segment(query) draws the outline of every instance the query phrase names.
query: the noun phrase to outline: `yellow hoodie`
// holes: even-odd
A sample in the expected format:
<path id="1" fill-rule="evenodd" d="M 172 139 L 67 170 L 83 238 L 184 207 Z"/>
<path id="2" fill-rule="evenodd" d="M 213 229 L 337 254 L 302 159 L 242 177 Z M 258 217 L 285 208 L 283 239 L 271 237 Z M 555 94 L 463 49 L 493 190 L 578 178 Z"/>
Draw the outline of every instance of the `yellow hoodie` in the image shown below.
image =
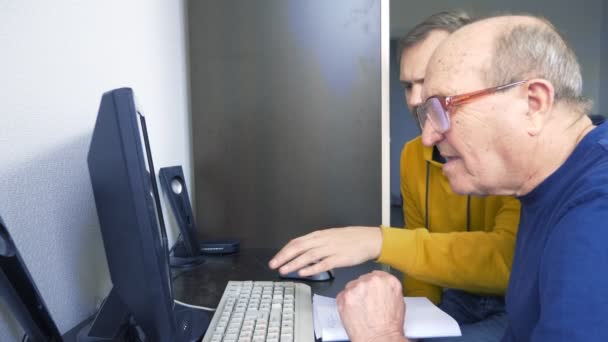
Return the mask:
<path id="1" fill-rule="evenodd" d="M 378 261 L 392 266 L 404 273 L 404 293 L 408 296 L 425 296 L 435 303 L 440 303 L 443 287 L 465 290 L 472 293 L 503 295 L 507 287 L 513 257 L 517 228 L 519 223 L 520 203 L 516 198 L 497 196 L 477 197 L 460 195 L 453 193 L 439 163 L 432 160 L 432 148 L 423 147 L 419 137 L 407 143 L 402 151 L 400 164 L 401 172 L 401 191 L 403 198 L 403 209 L 406 229 L 382 227 L 383 239 L 382 251 Z"/>

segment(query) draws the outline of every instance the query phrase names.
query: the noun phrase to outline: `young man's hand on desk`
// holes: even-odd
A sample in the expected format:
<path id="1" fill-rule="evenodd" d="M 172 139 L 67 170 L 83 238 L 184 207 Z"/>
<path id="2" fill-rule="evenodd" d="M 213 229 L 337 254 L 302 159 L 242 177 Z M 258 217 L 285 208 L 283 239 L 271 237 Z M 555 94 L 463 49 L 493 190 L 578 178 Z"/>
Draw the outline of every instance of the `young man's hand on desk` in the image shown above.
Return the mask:
<path id="1" fill-rule="evenodd" d="M 328 229 L 317 231 L 292 240 L 286 245 L 273 257 L 269 263 L 270 268 L 275 269 L 279 268 L 281 275 L 297 270 L 301 276 L 307 276 L 330 270 L 334 268 L 357 265 L 369 260 L 377 259 L 380 254 L 382 246 L 382 233 L 380 227 L 347 227 Z"/>
<path id="2" fill-rule="evenodd" d="M 404 336 L 405 305 L 402 296 L 402 288 L 399 280 L 386 272 L 374 271 L 348 283 L 345 288 L 337 297 L 338 310 L 343 324 L 351 342 L 370 341 L 404 342 L 408 341 Z"/>

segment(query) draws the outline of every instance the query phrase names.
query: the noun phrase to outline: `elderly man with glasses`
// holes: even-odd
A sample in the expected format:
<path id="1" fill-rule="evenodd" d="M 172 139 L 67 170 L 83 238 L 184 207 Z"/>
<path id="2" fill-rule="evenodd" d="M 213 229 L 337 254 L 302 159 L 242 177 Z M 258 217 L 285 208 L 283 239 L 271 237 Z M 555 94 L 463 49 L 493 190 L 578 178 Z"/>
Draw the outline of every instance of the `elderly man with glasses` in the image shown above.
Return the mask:
<path id="1" fill-rule="evenodd" d="M 497 341 L 506 329 L 504 294 L 508 282 L 519 218 L 519 201 L 512 197 L 487 196 L 481 197 L 457 194 L 450 189 L 448 180 L 442 171 L 444 160 L 434 146 L 423 146 L 420 136 L 404 145 L 401 157 L 401 189 L 406 229 L 385 227 L 349 227 L 318 231 L 294 240 L 285 246 L 270 263 L 273 268 L 281 266 L 280 272 L 288 272 L 317 261 L 316 265 L 299 270 L 304 275 L 323 271 L 330 268 L 347 266 L 374 259 L 394 267 L 404 273 L 403 287 L 405 296 L 426 296 L 460 323 L 462 338 L 448 338 L 449 341 L 486 342 Z M 399 43 L 400 81 L 404 85 L 406 104 L 413 114 L 422 103 L 422 89 L 425 82 L 425 69 L 435 49 L 450 33 L 471 21 L 466 13 L 455 11 L 434 14 L 413 28 Z M 457 99 L 443 98 L 448 101 Z"/>
<path id="2" fill-rule="evenodd" d="M 508 325 L 503 341 L 608 341 L 608 275 L 604 270 L 608 255 L 608 124 L 594 125 L 588 116 L 591 102 L 582 97 L 582 77 L 575 55 L 550 23 L 543 19 L 529 16 L 502 16 L 479 21 L 459 29 L 439 45 L 428 65 L 422 97 L 426 100 L 416 111 L 423 125 L 422 142 L 427 146 L 435 146 L 446 160 L 443 170 L 456 193 L 486 195 L 516 195 L 521 201 L 521 217 L 506 301 Z M 374 272 L 348 284 L 338 298 L 339 311 L 351 341 L 404 341 L 403 328 L 404 308 L 397 279 L 385 272 Z"/>

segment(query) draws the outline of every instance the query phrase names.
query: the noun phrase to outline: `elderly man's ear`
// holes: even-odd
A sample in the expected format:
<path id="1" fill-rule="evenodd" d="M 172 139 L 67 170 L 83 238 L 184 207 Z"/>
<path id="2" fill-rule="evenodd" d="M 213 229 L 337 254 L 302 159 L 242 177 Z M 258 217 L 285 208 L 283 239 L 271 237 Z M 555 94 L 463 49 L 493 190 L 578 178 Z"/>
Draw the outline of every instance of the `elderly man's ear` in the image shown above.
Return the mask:
<path id="1" fill-rule="evenodd" d="M 547 79 L 530 79 L 524 88 L 527 92 L 528 112 L 527 114 L 529 123 L 528 130 L 528 134 L 531 136 L 535 136 L 540 133 L 548 120 L 549 120 L 554 102 L 554 89 L 552 84 Z"/>

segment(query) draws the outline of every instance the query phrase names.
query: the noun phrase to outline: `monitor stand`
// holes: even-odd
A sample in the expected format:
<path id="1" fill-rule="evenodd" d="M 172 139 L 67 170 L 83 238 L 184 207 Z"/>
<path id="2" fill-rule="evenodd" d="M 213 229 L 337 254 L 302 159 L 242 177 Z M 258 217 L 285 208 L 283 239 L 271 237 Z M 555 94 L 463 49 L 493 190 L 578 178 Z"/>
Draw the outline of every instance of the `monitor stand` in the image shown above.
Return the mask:
<path id="1" fill-rule="evenodd" d="M 113 341 L 125 342 L 140 341 L 149 341 L 142 330 L 129 312 L 127 308 L 118 295 L 116 290 L 113 288 L 102 304 L 102 305 L 92 322 L 84 326 L 79 332 L 77 338 L 77 342 L 90 342 Z M 176 336 L 178 336 L 178 341 L 195 341 L 200 339 L 204 334 L 210 322 L 209 314 L 203 310 L 190 307 L 175 303 L 173 311 L 177 327 Z"/>

